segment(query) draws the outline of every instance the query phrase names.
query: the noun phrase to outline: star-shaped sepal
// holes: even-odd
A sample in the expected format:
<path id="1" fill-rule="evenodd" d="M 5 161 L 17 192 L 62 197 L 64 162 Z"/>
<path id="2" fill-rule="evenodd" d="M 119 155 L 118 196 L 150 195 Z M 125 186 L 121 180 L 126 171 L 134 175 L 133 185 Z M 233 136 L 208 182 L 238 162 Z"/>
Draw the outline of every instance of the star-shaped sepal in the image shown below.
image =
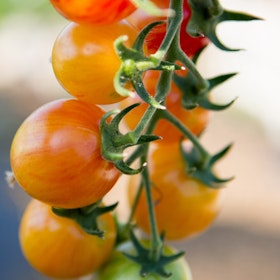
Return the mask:
<path id="1" fill-rule="evenodd" d="M 106 213 L 110 212 L 114 210 L 118 203 L 115 203 L 111 205 L 107 206 L 103 206 L 101 201 L 92 204 L 88 206 L 80 208 L 69 209 L 57 208 L 53 207 L 52 210 L 56 215 L 63 217 L 72 219 L 78 223 L 84 231 L 88 233 L 88 234 L 95 235 L 101 238 L 105 237 L 104 236 L 104 232 L 103 230 L 99 228 L 98 222 L 98 218 L 102 215 Z"/>
<path id="2" fill-rule="evenodd" d="M 165 270 L 165 266 L 170 263 L 176 260 L 184 255 L 184 252 L 180 252 L 170 255 L 164 255 L 162 251 L 163 245 L 156 259 L 153 258 L 151 252 L 151 248 L 145 246 L 140 242 L 132 231 L 131 232 L 130 237 L 136 251 L 136 255 L 132 255 L 128 253 L 124 252 L 123 253 L 126 257 L 140 265 L 140 276 L 144 277 L 150 274 L 156 274 L 162 277 L 167 278 L 171 276 L 173 272 L 168 272 Z M 163 235 L 161 240 L 163 243 Z"/>
<path id="3" fill-rule="evenodd" d="M 180 147 L 182 156 L 187 165 L 186 171 L 188 175 L 195 178 L 199 180 L 209 187 L 212 188 L 219 188 L 224 187 L 225 183 L 233 179 L 233 177 L 225 178 L 221 178 L 216 175 L 214 168 L 217 162 L 223 158 L 228 152 L 233 144 L 228 145 L 214 155 L 211 155 L 207 153 L 202 153 L 196 146 L 186 147 L 181 143 Z"/>
<path id="4" fill-rule="evenodd" d="M 224 110 L 231 106 L 234 103 L 235 99 L 234 99 L 229 102 L 225 104 L 217 104 L 212 102 L 210 94 L 214 88 L 222 84 L 222 83 L 235 76 L 238 73 L 230 73 L 217 76 L 209 79 L 205 79 L 205 81 L 208 86 L 203 91 L 200 87 L 199 82 L 191 71 L 189 71 L 186 76 L 180 76 L 175 74 L 173 79 L 176 84 L 180 89 L 182 93 L 182 105 L 185 109 L 190 110 L 195 108 L 199 106 L 209 110 L 218 111 Z M 204 49 L 203 48 L 194 56 L 192 60 L 195 65 L 198 60 Z"/>
<path id="5" fill-rule="evenodd" d="M 132 146 L 144 144 L 156 140 L 161 139 L 161 137 L 154 135 L 147 135 L 145 134 L 139 135 L 138 132 L 132 131 L 128 132 L 124 134 L 119 130 L 119 125 L 124 116 L 134 108 L 140 104 L 136 103 L 120 111 L 113 110 L 106 113 L 101 120 L 100 131 L 101 129 L 102 146 L 101 150 L 103 158 L 114 163 L 114 164 L 123 174 L 133 175 L 141 172 L 146 165 L 146 163 L 136 169 L 131 168 L 124 160 L 125 156 L 124 150 Z M 114 114 L 115 116 L 111 118 Z"/>
<path id="6" fill-rule="evenodd" d="M 215 0 L 208 1 L 200 0 L 188 0 L 189 3 L 192 10 L 192 14 L 189 22 L 187 26 L 187 31 L 190 35 L 195 36 L 205 36 L 209 38 L 215 46 L 225 51 L 238 51 L 241 49 L 233 49 L 226 46 L 221 42 L 217 35 L 216 28 L 219 23 L 227 21 L 243 21 L 260 20 L 259 17 L 254 16 L 244 13 L 226 10 L 220 5 L 219 1 Z"/>

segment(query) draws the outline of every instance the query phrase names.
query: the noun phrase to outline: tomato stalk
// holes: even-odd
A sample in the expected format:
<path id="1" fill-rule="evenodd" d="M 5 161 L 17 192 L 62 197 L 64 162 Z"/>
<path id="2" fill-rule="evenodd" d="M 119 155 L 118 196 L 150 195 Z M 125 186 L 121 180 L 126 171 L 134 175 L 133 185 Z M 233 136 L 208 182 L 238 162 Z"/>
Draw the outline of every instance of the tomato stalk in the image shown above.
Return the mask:
<path id="1" fill-rule="evenodd" d="M 165 112 L 161 112 L 161 116 L 166 119 L 181 131 L 192 143 L 193 147 L 190 151 L 186 151 L 181 147 L 181 152 L 184 159 L 186 161 L 187 167 L 186 172 L 187 170 L 188 175 L 195 177 L 208 186 L 212 188 L 220 188 L 224 186 L 224 183 L 229 181 L 233 179 L 233 177 L 223 179 L 216 176 L 213 170 L 213 166 L 228 152 L 232 145 L 230 144 L 217 153 L 212 156 L 201 144 L 198 138 L 192 133 L 189 130 L 184 124 L 168 111 L 163 111 Z"/>
<path id="2" fill-rule="evenodd" d="M 173 0 L 175 1 L 171 1 L 170 8 L 176 11 L 176 15 L 172 18 L 168 18 L 168 26 L 167 31 L 161 44 L 159 48 L 156 52 L 152 57 L 154 57 L 160 60 L 162 60 L 164 56 L 165 56 L 171 45 L 176 35 L 177 34 L 183 20 L 183 1 L 181 0 Z"/>
<path id="3" fill-rule="evenodd" d="M 210 156 L 209 154 L 200 142 L 198 138 L 192 133 L 190 131 L 184 124 L 168 111 L 165 111 L 161 113 L 161 117 L 162 117 L 166 119 L 181 131 L 193 144 L 196 147 L 200 154 L 203 161 L 204 162 L 208 160 Z"/>
<path id="4" fill-rule="evenodd" d="M 174 56 L 177 59 L 182 62 L 191 73 L 196 80 L 197 82 L 196 88 L 197 90 L 197 94 L 200 95 L 204 94 L 204 92 L 208 90 L 209 86 L 209 82 L 205 79 L 204 79 L 200 73 L 192 60 L 183 52 L 178 44 L 175 49 Z"/>
<path id="5" fill-rule="evenodd" d="M 158 52 L 153 56 L 160 60 L 164 57 L 157 54 L 160 53 L 166 55 L 166 61 L 173 62 L 170 55 L 173 51 L 171 47 L 174 41 L 178 41 L 178 37 L 179 35 L 178 31 L 180 27 L 182 20 L 182 0 L 177 1 L 171 1 L 171 8 L 176 11 L 176 16 L 171 19 L 171 23 L 168 27 L 166 35 L 160 47 Z M 172 71 L 162 71 L 161 75 L 158 82 L 157 87 L 156 94 L 154 100 L 160 103 L 164 102 L 169 91 L 172 77 Z M 157 110 L 154 106 L 149 106 L 147 110 L 134 130 L 135 135 L 140 135 L 143 133 L 143 129 L 152 121 L 151 127 L 154 127 L 156 122 L 158 121 L 158 117 L 154 116 Z M 135 83 L 137 93 L 145 90 L 143 85 L 139 86 L 139 83 Z M 164 106 L 163 108 L 157 108 L 165 110 Z M 152 133 L 152 130 L 148 132 Z M 178 44 L 175 45 L 178 46 Z"/>
<path id="6" fill-rule="evenodd" d="M 163 244 L 158 231 L 156 223 L 156 219 L 154 210 L 154 206 L 152 197 L 151 188 L 151 182 L 149 176 L 148 168 L 145 168 L 142 173 L 142 177 L 143 185 L 145 190 L 148 207 L 149 217 L 151 232 L 151 241 L 150 256 L 150 260 L 155 262 L 159 260 L 162 249 Z M 143 156 L 142 161 L 144 160 L 145 162 L 146 158 L 144 157 Z"/>
<path id="7" fill-rule="evenodd" d="M 157 228 L 156 217 L 155 217 L 153 201 L 151 190 L 151 182 L 149 176 L 148 166 L 141 171 L 142 184 L 139 187 L 138 195 L 135 197 L 134 206 L 131 211 L 128 223 L 130 223 L 139 198 L 142 187 L 145 189 L 146 198 L 147 200 L 151 233 L 151 246 L 150 246 L 148 259 L 153 262 L 156 262 L 160 260 L 162 252 L 163 243 Z M 176 11 L 176 16 L 172 19 L 167 32 L 167 37 L 159 49 L 161 49 L 159 53 L 166 55 L 167 60 L 171 61 L 169 56 L 169 50 L 174 40 L 178 40 L 178 32 L 182 18 L 182 0 L 178 1 L 172 1 L 171 7 Z M 153 130 L 159 118 L 157 111 L 166 111 L 151 105 L 148 108 L 133 132 L 130 132 L 137 140 L 144 132 L 149 135 Z M 158 82 L 155 98 L 159 103 L 164 102 L 169 91 L 172 77 L 172 71 L 162 71 L 161 75 Z M 144 145 L 139 147 L 126 162 L 128 164 L 132 163 L 140 155 L 140 165 L 142 166 L 147 161 L 148 145 Z M 140 85 L 139 81 L 134 83 L 135 88 L 137 93 L 144 90 L 144 87 Z M 163 57 L 158 56 L 157 59 L 162 59 Z"/>

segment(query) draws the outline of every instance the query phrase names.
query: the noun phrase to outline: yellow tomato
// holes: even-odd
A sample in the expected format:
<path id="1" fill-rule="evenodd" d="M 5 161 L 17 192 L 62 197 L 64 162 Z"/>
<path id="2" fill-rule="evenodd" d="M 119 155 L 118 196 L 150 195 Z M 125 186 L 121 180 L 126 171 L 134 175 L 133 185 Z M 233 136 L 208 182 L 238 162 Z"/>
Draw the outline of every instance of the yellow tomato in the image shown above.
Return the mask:
<path id="1" fill-rule="evenodd" d="M 73 23 L 68 24 L 58 37 L 55 42 L 52 53 L 52 66 L 57 79 L 66 90 L 70 94 L 81 100 L 95 104 L 111 104 L 117 102 L 125 98 L 115 91 L 113 80 L 121 64 L 121 60 L 116 53 L 114 47 L 114 41 L 119 37 L 123 35 L 128 35 L 128 45 L 132 46 L 133 41 L 137 35 L 136 29 L 127 23 L 123 21 L 107 26 L 85 25 Z"/>
<path id="2" fill-rule="evenodd" d="M 116 235 L 116 230 L 114 220 L 110 212 L 99 217 L 99 224 L 100 228 L 105 231 L 105 236 L 102 238 L 85 233 L 76 222 L 70 219 L 57 216 L 53 213 L 50 206 L 36 200 L 32 200 L 27 207 L 24 213 L 20 224 L 19 235 L 21 247 L 24 255 L 30 265 L 41 273 L 50 277 L 59 278 L 68 278 L 79 277 L 93 272 L 106 262 L 110 256 L 114 246 Z"/>

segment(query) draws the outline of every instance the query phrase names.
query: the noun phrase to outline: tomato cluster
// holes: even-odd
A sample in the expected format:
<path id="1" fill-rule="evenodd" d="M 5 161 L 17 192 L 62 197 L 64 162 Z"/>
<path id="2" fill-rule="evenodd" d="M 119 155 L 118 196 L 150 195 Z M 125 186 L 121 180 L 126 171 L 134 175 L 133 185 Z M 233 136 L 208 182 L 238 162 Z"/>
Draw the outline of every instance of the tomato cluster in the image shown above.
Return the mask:
<path id="1" fill-rule="evenodd" d="M 182 253 L 166 245 L 164 241 L 183 239 L 202 232 L 212 224 L 220 209 L 221 185 L 229 179 L 219 179 L 213 170 L 214 163 L 226 154 L 229 146 L 212 156 L 200 145 L 199 137 L 207 126 L 210 118 L 210 109 L 217 108 L 209 100 L 210 89 L 228 78 L 223 76 L 208 80 L 203 79 L 195 68 L 196 59 L 211 40 L 203 36 L 192 37 L 187 31 L 188 23 L 201 11 L 201 19 L 206 16 L 203 1 L 196 5 L 191 1 L 146 1 L 151 15 L 141 9 L 141 0 L 49 0 L 55 9 L 70 21 L 54 42 L 52 57 L 53 70 L 58 81 L 71 97 L 52 101 L 35 110 L 20 126 L 12 142 L 10 156 L 12 171 L 18 183 L 32 198 L 23 215 L 20 226 L 20 241 L 24 255 L 31 265 L 40 272 L 53 278 L 66 278 L 79 277 L 96 271 L 99 280 L 142 279 L 140 275 L 152 274 L 151 279 L 162 279 L 172 273 L 171 279 L 190 280 L 191 274 L 185 259 L 179 258 Z M 114 186 L 122 173 L 131 174 L 127 187 L 127 197 L 131 206 L 128 223 L 122 224 L 110 212 L 115 206 L 104 206 L 102 199 Z M 139 241 L 134 232 L 135 223 L 141 239 L 141 231 L 151 235 L 151 240 Z M 176 12 L 174 19 L 163 14 L 170 5 Z M 104 104 L 110 104 L 121 112 L 106 111 Z M 127 157 L 124 152 L 125 148 L 136 146 Z M 140 162 L 140 169 L 134 169 L 134 162 Z M 153 15 L 161 11 L 160 17 Z"/>

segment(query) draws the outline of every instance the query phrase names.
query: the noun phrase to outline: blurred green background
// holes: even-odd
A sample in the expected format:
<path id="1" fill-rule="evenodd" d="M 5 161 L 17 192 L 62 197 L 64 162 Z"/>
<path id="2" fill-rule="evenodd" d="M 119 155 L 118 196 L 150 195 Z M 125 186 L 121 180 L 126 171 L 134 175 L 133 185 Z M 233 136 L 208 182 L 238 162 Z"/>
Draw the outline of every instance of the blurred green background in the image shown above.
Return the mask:
<path id="1" fill-rule="evenodd" d="M 41 15 L 45 14 L 49 14 L 52 13 L 52 8 L 49 4 L 48 1 L 42 0 L 36 0 L 38 1 L 32 0 L 21 1 L 11 0 L 4 0 L 0 2 L 0 14 L 2 18 L 8 16 L 13 13 L 40 13 Z"/>
<path id="2" fill-rule="evenodd" d="M 207 49 L 199 64 L 200 69 L 205 76 L 212 77 L 220 73 L 239 72 L 241 73 L 214 92 L 214 98 L 221 102 L 228 101 L 238 96 L 234 106 L 224 112 L 215 113 L 207 130 L 202 139 L 209 150 L 215 152 L 230 142 L 236 143 L 227 158 L 221 163 L 220 172 L 226 176 L 236 175 L 236 179 L 229 183 L 225 193 L 222 212 L 212 227 L 200 236 L 174 244 L 186 249 L 186 256 L 192 268 L 194 280 L 264 280 L 280 280 L 280 172 L 280 116 L 280 98 L 279 71 L 280 57 L 278 53 L 279 40 L 278 31 L 280 24 L 279 16 L 280 4 L 278 0 L 245 0 L 225 0 L 221 3 L 226 7 L 249 12 L 266 19 L 262 22 L 240 23 L 227 23 L 219 28 L 220 35 L 226 44 L 233 47 L 244 47 L 247 51 L 236 53 L 226 53 L 216 50 L 212 45 Z M 0 280 L 35 280 L 46 279 L 34 271 L 24 260 L 18 244 L 18 226 L 22 212 L 29 199 L 17 186 L 11 190 L 5 180 L 5 171 L 10 170 L 9 161 L 9 149 L 14 134 L 25 117 L 42 104 L 53 99 L 67 96 L 54 77 L 50 61 L 52 45 L 56 37 L 67 22 L 56 13 L 47 0 L 28 0 L 24 1 L 14 0 L 1 0 L 0 5 L 0 189 L 0 223 L 1 227 L 0 250 Z M 122 197 L 123 186 L 117 186 L 108 196 L 108 200 L 116 201 Z M 120 213 L 126 214 L 126 203 L 121 201 L 119 209 Z"/>

